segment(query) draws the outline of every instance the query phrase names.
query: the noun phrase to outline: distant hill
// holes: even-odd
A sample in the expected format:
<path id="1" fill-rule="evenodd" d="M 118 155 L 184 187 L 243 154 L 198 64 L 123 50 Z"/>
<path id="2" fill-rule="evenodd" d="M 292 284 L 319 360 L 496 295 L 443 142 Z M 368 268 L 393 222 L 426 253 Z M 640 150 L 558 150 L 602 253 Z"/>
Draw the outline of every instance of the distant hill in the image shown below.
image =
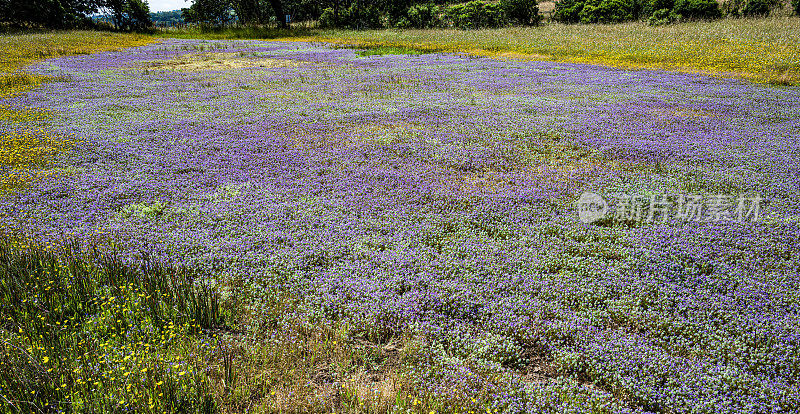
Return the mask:
<path id="1" fill-rule="evenodd" d="M 150 13 L 151 19 L 155 25 L 163 24 L 169 24 L 184 23 L 181 10 L 176 10 L 172 11 L 169 11 Z"/>

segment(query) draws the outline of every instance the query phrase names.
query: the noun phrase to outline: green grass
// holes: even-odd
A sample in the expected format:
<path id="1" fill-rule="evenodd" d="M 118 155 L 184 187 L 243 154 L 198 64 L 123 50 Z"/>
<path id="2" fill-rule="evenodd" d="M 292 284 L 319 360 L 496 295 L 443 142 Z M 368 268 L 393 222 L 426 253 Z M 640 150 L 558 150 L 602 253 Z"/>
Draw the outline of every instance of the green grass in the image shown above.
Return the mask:
<path id="1" fill-rule="evenodd" d="M 113 255 L 99 253 L 97 249 L 82 251 L 73 243 L 57 250 L 46 246 L 32 246 L 18 238 L 4 236 L 0 242 L 0 337 L 2 344 L 0 359 L 0 398 L 6 408 L 21 412 L 40 412 L 57 411 L 114 412 L 125 410 L 147 413 L 174 412 L 182 407 L 193 412 L 213 412 L 215 404 L 203 362 L 213 351 L 213 344 L 202 333 L 205 329 L 225 327 L 225 315 L 220 311 L 220 294 L 189 272 L 145 260 L 137 267 L 124 265 Z"/>
<path id="2" fill-rule="evenodd" d="M 320 30 L 298 27 L 290 29 L 283 29 L 261 26 L 248 26 L 228 28 L 218 28 L 197 26 L 178 29 L 170 28 L 154 32 L 154 36 L 166 38 L 189 39 L 224 40 L 247 39 L 272 39 L 305 36 L 312 36 L 317 34 Z"/>
<path id="3" fill-rule="evenodd" d="M 357 52 L 356 54 L 361 57 L 375 56 L 386 55 L 418 55 L 426 53 L 416 49 L 404 47 L 380 46 L 371 46 Z"/>
<path id="4" fill-rule="evenodd" d="M 259 292 L 239 279 L 219 286 L 186 270 L 163 265 L 145 258 L 126 266 L 103 246 L 81 249 L 72 242 L 63 247 L 32 245 L 19 238 L 3 235 L 0 242 L 0 412 L 126 412 L 149 413 L 326 412 L 330 411 L 388 413 L 396 404 L 414 406 L 420 412 L 438 402 L 427 402 L 413 394 L 402 374 L 405 360 L 414 353 L 411 338 L 396 338 L 402 349 L 388 348 L 361 335 L 354 335 L 346 325 L 333 322 L 299 320 L 290 316 L 301 300 L 271 293 L 263 286 Z"/>

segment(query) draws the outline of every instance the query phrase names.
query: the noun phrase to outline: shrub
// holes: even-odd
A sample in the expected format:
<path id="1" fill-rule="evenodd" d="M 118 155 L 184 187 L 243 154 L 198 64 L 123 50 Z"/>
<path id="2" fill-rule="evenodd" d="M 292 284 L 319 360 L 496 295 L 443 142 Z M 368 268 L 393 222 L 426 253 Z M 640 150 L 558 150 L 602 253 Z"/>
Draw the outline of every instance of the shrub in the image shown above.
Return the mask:
<path id="1" fill-rule="evenodd" d="M 552 18 L 555 21 L 563 23 L 576 23 L 580 22 L 580 14 L 584 6 L 584 2 L 580 0 L 561 0 L 556 3 Z"/>
<path id="2" fill-rule="evenodd" d="M 506 17 L 511 23 L 528 26 L 534 25 L 538 25 L 541 19 L 537 0 L 500 0 L 500 6 L 504 12 Z"/>
<path id="3" fill-rule="evenodd" d="M 379 28 L 383 27 L 381 20 L 381 13 L 377 8 L 372 6 L 359 8 L 357 4 L 354 4 L 345 12 L 348 19 L 342 22 L 347 28 L 359 28 L 364 29 L 375 28 Z"/>
<path id="4" fill-rule="evenodd" d="M 588 0 L 579 14 L 581 23 L 613 23 L 631 20 L 635 19 L 635 4 L 633 0 Z"/>
<path id="5" fill-rule="evenodd" d="M 734 17 L 738 17 L 741 16 L 741 13 L 745 0 L 725 0 L 722 5 L 722 12 L 726 15 Z"/>
<path id="6" fill-rule="evenodd" d="M 695 20 L 706 19 L 715 19 L 721 17 L 721 11 L 716 0 L 677 0 L 674 8 L 674 12 L 681 15 L 684 18 Z"/>
<path id="7" fill-rule="evenodd" d="M 431 28 L 441 26 L 440 9 L 436 4 L 426 4 L 424 5 L 417 5 L 409 7 L 404 16 L 401 17 L 394 25 L 395 27 L 402 28 Z"/>
<path id="8" fill-rule="evenodd" d="M 668 14 L 674 7 L 674 0 L 645 0 L 641 6 L 641 16 L 648 16 L 652 17 L 653 14 L 661 10 L 666 9 Z"/>
<path id="9" fill-rule="evenodd" d="M 447 11 L 447 16 L 452 22 L 454 27 L 465 29 L 492 28 L 505 25 L 506 19 L 500 4 L 491 4 L 480 1 L 472 1 L 468 3 L 450 6 Z"/>
<path id="10" fill-rule="evenodd" d="M 357 29 L 378 28 L 382 27 L 381 16 L 380 12 L 377 8 L 370 6 L 359 9 L 357 4 L 353 4 L 349 8 L 340 10 L 337 22 L 333 8 L 326 8 L 323 12 L 320 18 L 320 26 L 326 28 L 339 27 L 353 29 Z"/>
<path id="11" fill-rule="evenodd" d="M 325 8 L 322 13 L 320 17 L 319 22 L 320 27 L 325 28 L 331 28 L 337 26 L 334 9 L 332 8 Z"/>
<path id="12" fill-rule="evenodd" d="M 665 8 L 654 11 L 648 20 L 648 24 L 652 26 L 662 25 L 669 24 L 673 23 L 679 20 L 680 16 L 673 11 Z"/>
<path id="13" fill-rule="evenodd" d="M 742 15 L 750 17 L 759 16 L 766 16 L 770 14 L 771 8 L 770 3 L 766 0 L 749 0 L 746 4 L 742 11 Z"/>
<path id="14" fill-rule="evenodd" d="M 440 13 L 440 9 L 438 6 L 431 4 L 426 5 L 412 6 L 407 13 L 408 19 L 413 27 L 426 28 L 436 27 L 441 24 Z"/>
<path id="15" fill-rule="evenodd" d="M 743 16 L 752 17 L 769 15 L 774 9 L 783 7 L 785 3 L 783 0 L 728 0 L 723 5 L 723 12 L 729 15 L 736 17 Z"/>
<path id="16" fill-rule="evenodd" d="M 796 15 L 800 16 L 800 0 L 792 0 L 792 7 Z"/>

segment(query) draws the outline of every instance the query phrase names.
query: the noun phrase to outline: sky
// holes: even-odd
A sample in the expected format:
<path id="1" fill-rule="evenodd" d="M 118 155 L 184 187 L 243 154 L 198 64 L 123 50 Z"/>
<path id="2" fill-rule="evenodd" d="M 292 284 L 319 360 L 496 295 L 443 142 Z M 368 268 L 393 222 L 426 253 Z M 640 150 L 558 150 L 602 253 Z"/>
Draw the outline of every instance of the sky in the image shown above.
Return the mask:
<path id="1" fill-rule="evenodd" d="M 166 11 L 178 10 L 182 8 L 185 8 L 190 6 L 192 2 L 183 0 L 148 0 L 149 7 L 151 12 Z"/>

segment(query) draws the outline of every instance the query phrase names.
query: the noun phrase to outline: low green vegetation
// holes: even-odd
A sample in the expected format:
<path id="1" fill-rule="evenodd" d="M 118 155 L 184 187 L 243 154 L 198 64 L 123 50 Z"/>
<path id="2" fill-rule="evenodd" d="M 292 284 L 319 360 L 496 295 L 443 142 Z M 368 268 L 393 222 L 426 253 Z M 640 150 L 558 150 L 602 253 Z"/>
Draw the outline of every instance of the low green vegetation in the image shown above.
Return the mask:
<path id="1" fill-rule="evenodd" d="M 386 412 L 399 402 L 422 409 L 436 403 L 420 401 L 400 377 L 401 362 L 410 356 L 413 346 L 402 352 L 398 348 L 377 346 L 367 338 L 351 336 L 347 327 L 293 319 L 289 316 L 298 303 L 294 298 L 273 297 L 238 280 L 232 285 L 217 285 L 186 270 L 168 266 L 144 256 L 133 265 L 123 264 L 106 245 L 81 250 L 74 243 L 63 249 L 29 244 L 18 237 L 0 237 L 0 363 L 0 409 L 4 412 L 114 412 L 160 413 L 272 412 L 306 410 L 319 412 L 332 410 Z M 377 384 L 383 388 L 379 395 L 364 391 Z"/>
<path id="2" fill-rule="evenodd" d="M 563 23 L 617 23 L 648 18 L 648 22 L 658 24 L 673 23 L 680 20 L 712 20 L 722 17 L 722 11 L 716 0 L 646 0 L 642 1 L 634 0 L 562 0 L 555 3 L 555 8 L 551 17 L 555 21 Z M 773 6 L 766 4 L 767 0 L 748 0 L 745 6 L 745 15 L 768 15 Z M 759 8 L 757 13 L 750 11 Z"/>
<path id="3" fill-rule="evenodd" d="M 357 55 L 363 57 L 381 55 L 417 55 L 425 53 L 416 49 L 401 47 L 387 47 L 379 46 L 375 47 L 367 48 L 357 52 Z"/>
<path id="4" fill-rule="evenodd" d="M 496 28 L 506 25 L 505 15 L 505 11 L 500 3 L 485 3 L 478 0 L 452 6 L 447 9 L 447 16 L 454 28 L 465 29 Z"/>
<path id="5" fill-rule="evenodd" d="M 220 309 L 220 296 L 204 282 L 186 271 L 143 260 L 138 268 L 125 265 L 114 255 L 100 250 L 81 251 L 74 244 L 57 252 L 45 246 L 32 246 L 17 238 L 5 237 L 0 241 L 0 336 L 3 348 L 0 357 L 0 392 L 8 406 L 21 412 L 77 411 L 96 412 L 117 412 L 121 410 L 134 410 L 140 412 L 175 412 L 180 406 L 189 411 L 210 412 L 215 408 L 202 362 L 213 352 L 213 336 L 203 334 L 205 329 L 225 327 L 225 317 Z"/>
<path id="6" fill-rule="evenodd" d="M 194 26 L 188 26 L 184 28 L 167 30 L 157 33 L 156 36 L 164 38 L 191 39 L 220 40 L 247 39 L 292 39 L 316 36 L 323 31 L 316 29 L 312 29 L 297 27 L 290 29 L 273 28 L 266 26 L 248 26 L 226 27 L 219 27 L 203 25 L 196 25 Z"/>

